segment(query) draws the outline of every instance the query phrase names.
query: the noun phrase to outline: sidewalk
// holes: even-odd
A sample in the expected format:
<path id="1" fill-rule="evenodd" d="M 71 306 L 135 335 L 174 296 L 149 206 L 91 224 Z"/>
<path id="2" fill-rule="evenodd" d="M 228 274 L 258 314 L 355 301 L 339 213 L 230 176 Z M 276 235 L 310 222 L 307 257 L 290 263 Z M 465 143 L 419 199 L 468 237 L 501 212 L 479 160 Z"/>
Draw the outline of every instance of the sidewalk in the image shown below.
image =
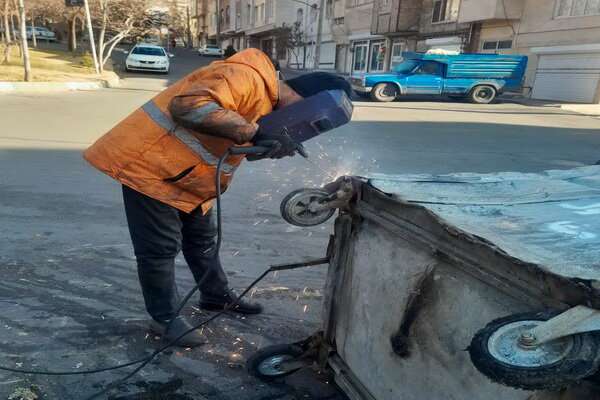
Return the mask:
<path id="1" fill-rule="evenodd" d="M 527 97 L 507 95 L 499 98 L 527 106 L 544 107 L 561 109 L 563 110 L 581 114 L 593 117 L 600 117 L 600 104 L 587 104 L 569 103 L 565 103 L 554 101 L 548 101 L 532 99 Z"/>
<path id="2" fill-rule="evenodd" d="M 583 114 L 600 117 L 600 104 L 561 104 L 561 108 L 565 110 Z"/>
<path id="3" fill-rule="evenodd" d="M 11 62 L 0 65 L 0 92 L 46 92 L 72 90 L 93 90 L 102 88 L 119 86 L 119 77 L 108 68 L 102 75 L 95 75 L 93 67 L 93 61 L 89 55 L 84 53 L 70 53 L 63 44 L 44 44 L 39 47 L 30 49 L 32 72 L 32 82 L 23 82 L 23 65 L 16 48 L 13 50 Z"/>

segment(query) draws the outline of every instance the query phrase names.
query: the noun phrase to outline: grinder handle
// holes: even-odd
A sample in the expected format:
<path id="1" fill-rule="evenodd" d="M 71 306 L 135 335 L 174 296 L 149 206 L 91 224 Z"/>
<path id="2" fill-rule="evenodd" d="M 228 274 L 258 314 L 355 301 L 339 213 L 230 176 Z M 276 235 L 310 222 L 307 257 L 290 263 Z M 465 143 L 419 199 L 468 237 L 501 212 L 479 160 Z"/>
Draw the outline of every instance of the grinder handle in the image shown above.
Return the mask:
<path id="1" fill-rule="evenodd" d="M 231 147 L 229 150 L 230 154 L 235 155 L 260 155 L 266 153 L 270 150 L 270 148 L 262 146 L 253 146 L 249 147 L 239 146 L 240 147 L 236 146 L 235 147 Z"/>

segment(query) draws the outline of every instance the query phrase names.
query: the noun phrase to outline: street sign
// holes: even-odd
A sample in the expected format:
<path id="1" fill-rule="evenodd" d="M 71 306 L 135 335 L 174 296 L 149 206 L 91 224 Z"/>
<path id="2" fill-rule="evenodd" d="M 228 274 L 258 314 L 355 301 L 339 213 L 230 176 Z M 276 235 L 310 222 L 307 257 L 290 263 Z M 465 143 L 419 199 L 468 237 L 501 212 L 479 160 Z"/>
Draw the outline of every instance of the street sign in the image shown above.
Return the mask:
<path id="1" fill-rule="evenodd" d="M 84 0 L 65 0 L 65 3 L 66 7 L 80 7 L 84 6 Z"/>

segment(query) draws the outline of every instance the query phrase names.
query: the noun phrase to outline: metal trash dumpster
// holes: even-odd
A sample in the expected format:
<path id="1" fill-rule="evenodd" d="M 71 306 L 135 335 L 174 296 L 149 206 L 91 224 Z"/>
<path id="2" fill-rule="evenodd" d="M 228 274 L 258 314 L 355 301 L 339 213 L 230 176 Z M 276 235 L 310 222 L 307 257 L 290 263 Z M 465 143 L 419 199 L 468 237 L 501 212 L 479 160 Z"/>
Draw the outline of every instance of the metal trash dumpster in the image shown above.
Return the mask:
<path id="1" fill-rule="evenodd" d="M 578 304 L 600 309 L 600 165 L 569 170 L 529 174 L 523 173 L 377 176 L 366 179 L 353 178 L 354 197 L 336 219 L 324 300 L 322 354 L 335 373 L 335 380 L 351 400 L 463 400 L 590 399 L 599 398 L 598 386 L 587 380 L 570 389 L 531 392 L 492 382 L 475 368 L 467 350 L 477 332 L 497 318 L 528 311 L 565 310 Z M 560 363 L 564 355 L 574 348 L 572 343 L 559 348 L 551 361 Z M 600 359 L 589 359 L 586 376 L 590 375 Z M 597 357 L 592 350 L 585 357 Z"/>

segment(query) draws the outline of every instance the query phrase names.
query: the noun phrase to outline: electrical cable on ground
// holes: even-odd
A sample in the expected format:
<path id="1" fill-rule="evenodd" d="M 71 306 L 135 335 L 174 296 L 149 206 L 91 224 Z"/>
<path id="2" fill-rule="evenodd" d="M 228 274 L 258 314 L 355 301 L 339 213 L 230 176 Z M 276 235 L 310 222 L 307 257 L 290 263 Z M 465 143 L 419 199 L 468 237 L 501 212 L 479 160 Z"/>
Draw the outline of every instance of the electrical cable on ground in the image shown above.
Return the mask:
<path id="1" fill-rule="evenodd" d="M 21 374 L 34 375 L 61 376 L 84 375 L 93 374 L 125 368 L 138 364 L 141 364 L 124 377 L 107 385 L 103 390 L 87 398 L 87 400 L 93 400 L 124 383 L 142 369 L 158 355 L 177 344 L 182 338 L 197 329 L 211 322 L 217 318 L 225 314 L 231 309 L 237 306 L 240 300 L 255 286 L 267 276 L 270 272 L 278 270 L 285 269 L 286 266 L 273 266 L 265 271 L 246 288 L 237 298 L 234 302 L 229 304 L 221 311 L 208 318 L 161 347 L 148 356 L 123 364 L 81 371 L 57 371 L 22 369 L 0 366 L 0 370 Z M 216 169 L 216 176 L 215 180 L 216 186 L 217 239 L 213 252 L 218 255 L 222 241 L 221 189 L 221 174 L 222 166 L 225 161 L 232 153 L 228 149 L 223 156 L 219 159 Z M 182 310 L 189 300 L 199 289 L 211 270 L 207 270 L 193 288 L 186 295 L 180 303 L 176 312 L 176 317 L 179 316 Z M 166 333 L 175 317 L 167 324 L 165 331 Z M 301 264 L 290 265 L 291 268 L 298 268 Z"/>

